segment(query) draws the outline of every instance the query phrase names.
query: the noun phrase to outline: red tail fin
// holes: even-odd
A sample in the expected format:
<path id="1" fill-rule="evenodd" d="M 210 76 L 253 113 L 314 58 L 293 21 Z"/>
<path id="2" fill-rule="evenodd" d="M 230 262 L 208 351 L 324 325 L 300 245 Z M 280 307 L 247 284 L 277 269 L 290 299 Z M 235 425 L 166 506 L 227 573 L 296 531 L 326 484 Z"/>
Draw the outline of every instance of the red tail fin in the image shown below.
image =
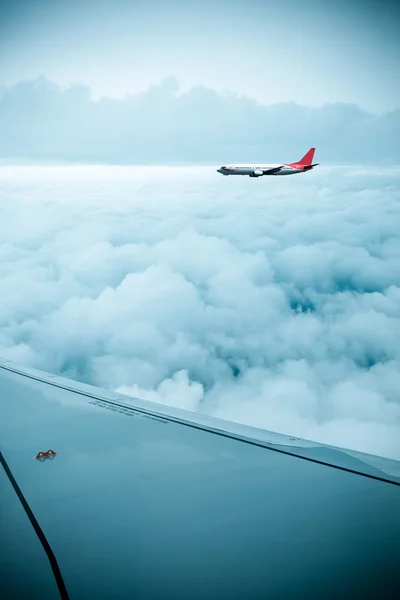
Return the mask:
<path id="1" fill-rule="evenodd" d="M 314 157 L 315 149 L 316 148 L 311 148 L 303 157 L 301 160 L 296 163 L 295 164 L 303 166 L 307 166 L 311 165 Z"/>

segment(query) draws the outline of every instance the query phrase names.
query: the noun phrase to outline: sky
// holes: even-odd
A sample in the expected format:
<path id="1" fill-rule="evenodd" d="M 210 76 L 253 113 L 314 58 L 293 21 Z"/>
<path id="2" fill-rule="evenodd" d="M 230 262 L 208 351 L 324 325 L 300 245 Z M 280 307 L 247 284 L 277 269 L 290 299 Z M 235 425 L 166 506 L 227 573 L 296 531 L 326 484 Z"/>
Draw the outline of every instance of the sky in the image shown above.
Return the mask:
<path id="1" fill-rule="evenodd" d="M 7 292 L 0 295 L 0 355 L 17 362 L 121 392 L 285 434 L 400 459 L 400 210 L 399 195 L 400 173 L 398 168 L 319 167 L 299 177 L 227 178 L 206 167 L 61 166 L 4 166 L 0 166 L 0 287 Z"/>
<path id="2" fill-rule="evenodd" d="M 311 147 L 317 147 L 318 162 L 329 165 L 368 164 L 389 165 L 400 164 L 400 44 L 398 40 L 400 5 L 395 2 L 359 2 L 316 0 L 282 0 L 278 11 L 274 2 L 250 0 L 244 5 L 236 0 L 194 3 L 180 0 L 135 2 L 127 0 L 1 0 L 0 5 L 0 163 L 43 162 L 170 165 L 246 163 L 251 162 L 283 163 L 296 161 Z"/>
<path id="3" fill-rule="evenodd" d="M 288 102 L 314 106 L 337 102 L 356 104 L 367 112 L 382 113 L 399 108 L 400 43 L 398 37 L 400 5 L 393 0 L 368 0 L 361 3 L 351 0 L 305 0 L 301 2 L 293 0 L 249 0 L 245 3 L 234 0 L 204 0 L 196 3 L 185 0 L 145 0 L 1 0 L 0 5 L 0 85 L 12 85 L 18 81 L 43 76 L 58 84 L 82 83 L 89 86 L 95 98 L 106 96 L 119 98 L 142 91 L 166 77 L 175 76 L 184 90 L 200 85 L 219 91 L 228 90 L 251 97 L 264 104 Z"/>
<path id="4" fill-rule="evenodd" d="M 400 5 L 395 1 L 293 0 L 271 1 L 205 0 L 201 2 L 148 0 L 0 0 L 0 289 L 8 291 L 0 295 L 0 354 L 19 362 L 120 391 L 288 434 L 400 459 L 400 365 L 398 340 L 400 333 L 399 147 L 400 127 Z M 316 147 L 317 170 L 295 178 L 222 178 L 215 169 L 223 164 L 295 162 L 312 147 Z"/>

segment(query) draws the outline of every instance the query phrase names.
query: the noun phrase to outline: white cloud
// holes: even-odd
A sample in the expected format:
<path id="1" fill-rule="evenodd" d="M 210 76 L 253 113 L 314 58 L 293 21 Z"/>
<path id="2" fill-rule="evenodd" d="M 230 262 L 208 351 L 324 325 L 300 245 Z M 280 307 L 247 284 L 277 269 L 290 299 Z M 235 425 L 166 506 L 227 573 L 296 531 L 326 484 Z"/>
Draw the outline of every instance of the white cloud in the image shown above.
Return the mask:
<path id="1" fill-rule="evenodd" d="M 357 105 L 341 103 L 326 104 L 317 108 L 291 102 L 263 105 L 248 97 L 222 93 L 200 86 L 178 93 L 179 84 L 168 78 L 142 92 L 120 99 L 104 98 L 95 102 L 91 97 L 89 88 L 78 85 L 63 88 L 43 78 L 20 82 L 8 88 L 0 88 L 0 159 L 17 162 L 23 160 L 139 164 L 206 164 L 210 162 L 239 162 L 258 161 L 262 155 L 273 155 L 275 161 L 294 161 L 299 159 L 310 145 L 318 148 L 318 161 L 325 164 L 349 164 L 396 165 L 400 159 L 398 136 L 400 121 L 400 108 L 378 115 L 365 112 Z M 319 191 L 322 197 L 331 192 L 324 187 Z"/>
<path id="2" fill-rule="evenodd" d="M 400 459 L 400 245 L 399 170 L 355 172 L 345 168 L 323 168 L 295 178 L 221 178 L 213 168 L 81 167 L 1 167 L 0 172 L 0 279 L 3 292 L 0 296 L 0 354 L 13 360 L 141 397 L 285 433 Z"/>

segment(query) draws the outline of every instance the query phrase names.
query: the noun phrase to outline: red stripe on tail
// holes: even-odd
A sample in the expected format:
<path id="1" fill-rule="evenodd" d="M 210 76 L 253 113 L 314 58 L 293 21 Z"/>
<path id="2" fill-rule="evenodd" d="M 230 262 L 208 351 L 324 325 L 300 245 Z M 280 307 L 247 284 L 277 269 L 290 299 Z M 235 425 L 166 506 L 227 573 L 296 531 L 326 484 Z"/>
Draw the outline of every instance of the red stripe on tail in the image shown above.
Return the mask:
<path id="1" fill-rule="evenodd" d="M 315 149 L 316 148 L 311 148 L 298 162 L 292 163 L 287 166 L 297 166 L 302 167 L 311 165 L 314 157 Z"/>

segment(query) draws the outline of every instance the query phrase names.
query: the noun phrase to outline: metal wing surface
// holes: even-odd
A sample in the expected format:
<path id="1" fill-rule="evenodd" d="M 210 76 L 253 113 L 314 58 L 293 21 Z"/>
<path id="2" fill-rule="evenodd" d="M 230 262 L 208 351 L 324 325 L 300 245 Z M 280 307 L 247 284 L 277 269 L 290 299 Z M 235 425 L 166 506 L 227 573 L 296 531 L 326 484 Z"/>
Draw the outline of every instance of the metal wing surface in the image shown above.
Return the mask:
<path id="1" fill-rule="evenodd" d="M 398 462 L 276 434 L 124 396 L 4 361 L 0 361 L 0 583 L 4 598 L 137 599 L 270 599 L 396 598 L 399 587 L 400 511 L 400 466 Z M 35 459 L 39 452 L 55 451 L 55 455 Z"/>

